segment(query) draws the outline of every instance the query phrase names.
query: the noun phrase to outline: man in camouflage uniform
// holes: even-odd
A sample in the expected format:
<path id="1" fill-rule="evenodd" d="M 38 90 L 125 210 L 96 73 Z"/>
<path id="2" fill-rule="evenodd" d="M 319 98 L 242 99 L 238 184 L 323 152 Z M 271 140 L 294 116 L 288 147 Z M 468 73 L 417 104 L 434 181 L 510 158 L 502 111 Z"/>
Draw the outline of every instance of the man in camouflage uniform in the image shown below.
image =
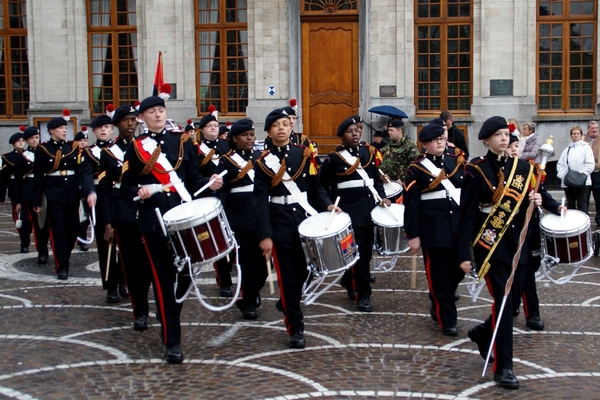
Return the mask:
<path id="1" fill-rule="evenodd" d="M 403 184 L 407 169 L 416 159 L 420 154 L 414 142 L 409 138 L 404 136 L 403 128 L 404 126 L 402 120 L 391 120 L 387 126 L 390 140 L 389 144 L 382 148 L 381 152 L 383 157 L 383 161 L 379 169 L 385 174 L 384 180 L 396 181 Z"/>

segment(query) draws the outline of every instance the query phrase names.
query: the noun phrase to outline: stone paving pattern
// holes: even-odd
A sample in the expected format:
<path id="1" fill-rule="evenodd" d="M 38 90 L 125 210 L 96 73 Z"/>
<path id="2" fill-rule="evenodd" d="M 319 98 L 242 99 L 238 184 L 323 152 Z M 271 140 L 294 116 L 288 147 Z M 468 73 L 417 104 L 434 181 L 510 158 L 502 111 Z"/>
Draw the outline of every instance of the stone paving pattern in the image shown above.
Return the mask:
<path id="1" fill-rule="evenodd" d="M 182 315 L 182 349 L 186 357 L 183 365 L 169 365 L 161 360 L 163 348 L 158 338 L 159 325 L 153 314 L 146 332 L 133 332 L 130 304 L 126 300 L 112 306 L 106 303 L 98 274 L 95 247 L 86 253 L 74 250 L 69 281 L 55 280 L 52 259 L 46 267 L 36 265 L 36 253 L 18 254 L 18 238 L 10 219 L 9 206 L 3 203 L 0 207 L 0 360 L 0 397 L 24 399 L 146 398 L 159 399 L 288 399 L 311 398 L 361 399 L 414 397 L 448 399 L 557 399 L 600 398 L 600 350 L 599 346 L 600 264 L 595 256 L 585 263 L 571 282 L 564 285 L 541 282 L 538 287 L 546 330 L 538 332 L 526 328 L 523 313 L 515 319 L 514 336 L 515 373 L 520 380 L 521 390 L 510 391 L 494 386 L 491 368 L 481 377 L 483 362 L 475 345 L 467 337 L 468 329 L 485 319 L 490 311 L 490 297 L 485 288 L 476 303 L 471 302 L 464 281 L 459 290 L 459 336 L 443 337 L 438 326 L 430 320 L 425 275 L 419 258 L 416 290 L 410 288 L 411 262 L 410 257 L 401 257 L 393 271 L 376 273 L 377 282 L 373 284 L 373 313 L 359 313 L 338 286 L 318 298 L 314 304 L 304 307 L 307 347 L 303 350 L 291 350 L 280 314 L 274 306 L 279 294 L 269 294 L 268 283 L 262 291 L 263 302 L 257 321 L 244 321 L 236 307 L 218 313 L 207 311 L 192 295 L 185 303 Z M 200 289 L 212 304 L 225 304 L 225 299 L 219 299 L 213 273 L 203 273 Z"/>

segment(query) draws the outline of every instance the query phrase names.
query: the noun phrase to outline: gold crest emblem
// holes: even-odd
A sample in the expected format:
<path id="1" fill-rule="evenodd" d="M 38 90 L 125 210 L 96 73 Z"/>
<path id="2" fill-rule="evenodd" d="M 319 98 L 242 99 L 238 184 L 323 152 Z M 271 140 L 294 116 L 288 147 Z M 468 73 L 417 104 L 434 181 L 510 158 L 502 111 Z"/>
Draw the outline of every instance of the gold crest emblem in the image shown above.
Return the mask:
<path id="1" fill-rule="evenodd" d="M 511 184 L 511 186 L 512 186 L 519 190 L 522 190 L 523 188 L 524 177 L 521 175 L 517 175 L 513 180 Z"/>

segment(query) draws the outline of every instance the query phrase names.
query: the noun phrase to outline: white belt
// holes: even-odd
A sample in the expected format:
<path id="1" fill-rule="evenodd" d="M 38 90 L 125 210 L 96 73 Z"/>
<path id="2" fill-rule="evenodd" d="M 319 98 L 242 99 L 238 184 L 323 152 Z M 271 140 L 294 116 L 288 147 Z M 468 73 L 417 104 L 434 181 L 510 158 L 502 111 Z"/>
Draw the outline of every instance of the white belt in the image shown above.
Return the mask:
<path id="1" fill-rule="evenodd" d="M 421 194 L 421 200 L 432 200 L 436 199 L 455 198 L 460 198 L 461 193 L 461 189 L 453 189 L 449 190 L 442 190 L 430 192 L 425 193 Z"/>
<path id="2" fill-rule="evenodd" d="M 479 206 L 481 212 L 488 214 L 492 211 L 493 207 L 493 205 L 489 205 L 491 206 Z"/>
<path id="3" fill-rule="evenodd" d="M 370 178 L 366 180 L 360 179 L 359 181 L 358 179 L 337 183 L 337 188 L 340 189 L 354 188 L 363 187 L 373 186 L 374 184 L 374 180 Z"/>
<path id="4" fill-rule="evenodd" d="M 67 176 L 74 175 L 75 173 L 75 171 L 71 170 L 59 170 L 61 171 L 56 171 L 51 173 L 47 173 L 46 176 Z"/>
<path id="5" fill-rule="evenodd" d="M 99 180 L 98 179 L 94 179 L 94 185 L 98 185 L 99 184 Z"/>
<path id="6" fill-rule="evenodd" d="M 114 188 L 120 189 L 121 185 L 121 182 L 115 182 L 113 185 Z"/>
<path id="7" fill-rule="evenodd" d="M 253 192 L 254 188 L 254 184 L 250 184 L 248 185 L 232 188 L 230 191 L 230 193 L 236 193 Z M 279 196 L 282 197 L 284 196 Z"/>
<path id="8" fill-rule="evenodd" d="M 305 192 L 300 192 L 300 193 L 296 195 L 278 196 L 271 196 L 269 200 L 272 203 L 286 205 L 291 204 L 298 203 L 302 201 L 307 201 L 307 193 Z"/>
<path id="9" fill-rule="evenodd" d="M 32 172 L 31 174 L 24 176 L 27 178 L 34 178 L 34 174 Z"/>

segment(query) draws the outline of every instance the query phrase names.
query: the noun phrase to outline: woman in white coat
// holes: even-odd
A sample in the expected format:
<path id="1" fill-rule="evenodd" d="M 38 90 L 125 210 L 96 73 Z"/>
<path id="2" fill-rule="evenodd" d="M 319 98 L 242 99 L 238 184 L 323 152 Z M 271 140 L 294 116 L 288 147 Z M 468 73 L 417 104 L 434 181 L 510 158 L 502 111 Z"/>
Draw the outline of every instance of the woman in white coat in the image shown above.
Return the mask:
<path id="1" fill-rule="evenodd" d="M 594 169 L 595 165 L 594 156 L 590 145 L 581 139 L 583 138 L 582 129 L 578 126 L 574 126 L 570 132 L 572 142 L 562 153 L 557 165 L 557 175 L 562 181 L 561 186 L 564 190 L 567 202 L 567 208 L 572 209 L 576 209 L 588 213 L 588 205 L 589 193 L 591 186 L 591 180 L 590 175 Z M 586 174 L 587 176 L 585 186 L 581 188 L 568 187 L 564 182 L 564 178 L 569 169 Z"/>

